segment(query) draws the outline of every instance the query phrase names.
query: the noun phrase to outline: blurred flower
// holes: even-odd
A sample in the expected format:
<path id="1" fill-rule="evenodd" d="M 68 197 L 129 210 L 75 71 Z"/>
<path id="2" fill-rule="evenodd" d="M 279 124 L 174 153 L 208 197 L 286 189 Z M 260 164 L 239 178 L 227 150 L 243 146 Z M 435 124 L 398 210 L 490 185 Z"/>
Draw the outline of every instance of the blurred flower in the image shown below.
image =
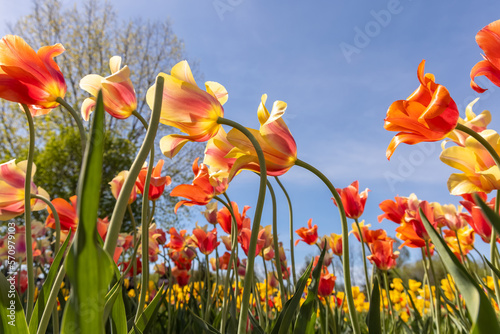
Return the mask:
<path id="1" fill-rule="evenodd" d="M 474 243 L 475 239 L 474 234 L 474 230 L 467 226 L 466 226 L 456 231 L 448 230 L 444 230 L 444 239 L 449 247 L 459 260 L 462 261 L 461 252 L 465 257 L 474 247 Z"/>
<path id="2" fill-rule="evenodd" d="M 209 202 L 211 203 L 206 204 L 206 210 L 201 212 L 205 217 L 208 222 L 213 225 L 217 225 L 217 219 L 218 205 L 216 201 Z"/>
<path id="3" fill-rule="evenodd" d="M 195 81 L 187 61 L 181 61 L 174 66 L 171 71 L 171 75 L 160 73 L 158 76 L 165 78 L 163 93 L 160 122 L 167 125 L 175 127 L 188 135 L 184 135 L 174 134 L 163 137 L 160 142 L 160 146 L 163 154 L 170 158 L 174 157 L 186 142 L 190 141 L 201 142 L 206 141 L 215 136 L 221 127 L 217 122 L 219 117 L 223 117 L 224 113 L 222 105 L 226 102 L 228 97 L 226 89 L 218 83 L 210 81 L 205 83 L 206 91 L 201 90 L 197 85 Z M 153 109 L 156 84 L 148 90 L 146 100 L 151 109 Z"/>
<path id="4" fill-rule="evenodd" d="M 20 36 L 6 35 L 0 41 L 0 97 L 7 100 L 28 105 L 32 115 L 35 116 L 46 114 L 59 105 L 56 101 L 57 97 L 64 98 L 67 87 L 63 76 L 58 66 L 52 58 L 59 55 L 64 52 L 64 48 L 60 43 L 50 46 L 41 47 L 36 53 Z"/>
<path id="5" fill-rule="evenodd" d="M 470 76 L 471 78 L 471 86 L 477 93 L 483 93 L 486 89 L 482 88 L 475 83 L 475 78 L 479 76 L 485 76 L 494 84 L 500 87 L 500 23 L 500 19 L 491 23 L 479 31 L 476 35 L 476 42 L 483 51 L 485 55 L 483 55 L 484 60 L 477 63 L 471 70 Z"/>
<path id="6" fill-rule="evenodd" d="M 115 199 L 117 199 L 120 193 L 124 183 L 128 176 L 129 172 L 127 171 L 122 171 L 110 182 L 109 182 L 111 189 L 112 194 Z M 132 190 L 129 197 L 128 204 L 132 203 L 136 200 L 137 196 L 137 187 L 135 183 L 134 184 Z"/>
<path id="7" fill-rule="evenodd" d="M 27 161 L 22 161 L 16 164 L 14 159 L 13 160 L 0 164 L 0 221 L 5 221 L 23 214 L 25 209 L 25 185 Z M 31 182 L 30 191 L 31 194 L 36 194 L 44 197 L 47 199 L 51 199 L 45 190 Z M 42 201 L 38 199 L 31 199 L 31 211 L 38 211 L 46 208 L 46 204 Z M 32 179 L 36 171 L 36 167 L 33 163 L 32 172 Z"/>
<path id="8" fill-rule="evenodd" d="M 455 127 L 458 121 L 459 113 L 456 104 L 445 87 L 435 83 L 433 74 L 428 73 L 424 75 L 424 71 L 425 59 L 420 64 L 417 72 L 420 85 L 418 89 L 410 96 L 405 100 L 401 100 L 395 101 L 389 108 L 385 120 L 384 129 L 391 131 L 398 131 L 391 141 L 387 150 L 386 155 L 389 160 L 399 143 L 405 143 L 411 145 L 426 141 L 431 142 L 438 141 L 445 138 Z"/>
<path id="9" fill-rule="evenodd" d="M 93 97 L 84 99 L 81 109 L 82 117 L 88 121 L 90 114 L 95 108 L 98 91 L 102 89 L 104 109 L 112 116 L 119 119 L 124 119 L 129 117 L 137 108 L 137 101 L 135 91 L 132 83 L 130 79 L 130 71 L 127 65 L 121 68 L 121 57 L 117 56 L 110 57 L 109 65 L 112 75 L 105 78 L 96 74 L 91 74 L 86 76 L 80 80 L 80 88 L 90 93 Z"/>
<path id="10" fill-rule="evenodd" d="M 270 176 L 279 176 L 285 173 L 294 165 L 297 158 L 297 150 L 296 143 L 282 117 L 284 114 L 287 106 L 285 102 L 279 101 L 274 102 L 271 114 L 265 106 L 267 96 L 265 93 L 261 98 L 261 102 L 258 109 L 258 117 L 260 124 L 260 130 L 248 129 L 254 136 L 260 145 L 265 157 L 267 173 Z M 227 135 L 227 139 L 234 147 L 226 156 L 226 158 L 236 159 L 230 173 L 229 180 L 242 169 L 253 170 L 251 171 L 260 172 L 260 167 L 255 149 L 251 142 L 243 133 L 236 129 L 232 129 Z"/>
<path id="11" fill-rule="evenodd" d="M 149 187 L 149 194 L 148 198 L 152 201 L 156 200 L 163 194 L 165 186 L 170 185 L 171 181 L 170 176 L 161 176 L 161 171 L 164 164 L 164 160 L 160 159 L 157 163 L 153 170 L 151 175 L 151 179 Z M 139 173 L 136 183 L 139 192 L 143 194 L 147 175 L 147 167 L 143 167 Z"/>
<path id="12" fill-rule="evenodd" d="M 369 190 L 367 187 L 363 192 L 359 193 L 359 183 L 357 180 L 347 187 L 342 189 L 338 188 L 336 189 L 339 194 L 341 198 L 342 203 L 344 207 L 347 218 L 355 219 L 359 218 L 363 213 Z M 334 198 L 332 198 L 336 206 L 337 204 Z"/>
<path id="13" fill-rule="evenodd" d="M 453 195 L 460 195 L 465 193 L 482 192 L 488 193 L 495 189 L 500 189 L 500 170 L 487 150 L 474 138 L 468 137 L 465 142 L 465 147 L 454 146 L 444 149 L 439 158 L 446 164 L 463 172 L 462 174 L 455 173 L 451 175 L 447 183 L 449 191 Z M 498 152 L 500 152 L 500 135 L 492 130 L 485 130 L 479 134 Z"/>
<path id="14" fill-rule="evenodd" d="M 302 227 L 295 231 L 301 238 L 295 242 L 295 246 L 296 245 L 301 241 L 302 241 L 310 245 L 311 245 L 315 244 L 318 239 L 317 227 L 316 223 L 313 228 L 313 226 L 312 226 L 312 218 L 308 220 L 308 226 L 309 228 Z"/>
<path id="15" fill-rule="evenodd" d="M 181 287 L 186 286 L 189 282 L 190 275 L 188 270 L 180 269 L 176 266 L 172 268 L 172 275 L 176 280 L 179 286 Z"/>

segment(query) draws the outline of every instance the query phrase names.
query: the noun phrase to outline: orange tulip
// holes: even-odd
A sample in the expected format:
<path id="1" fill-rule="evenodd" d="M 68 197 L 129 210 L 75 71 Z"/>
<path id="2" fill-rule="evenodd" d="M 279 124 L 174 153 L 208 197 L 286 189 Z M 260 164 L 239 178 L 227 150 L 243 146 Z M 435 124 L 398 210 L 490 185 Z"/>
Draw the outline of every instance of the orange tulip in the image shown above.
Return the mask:
<path id="1" fill-rule="evenodd" d="M 301 241 L 302 241 L 310 245 L 311 245 L 315 244 L 318 238 L 317 228 L 318 228 L 316 224 L 312 227 L 312 218 L 308 220 L 308 228 L 303 227 L 295 231 L 301 238 L 295 242 L 295 246 L 296 245 Z"/>
<path id="2" fill-rule="evenodd" d="M 109 60 L 110 68 L 112 75 L 105 78 L 99 75 L 94 74 L 88 75 L 81 79 L 80 83 L 80 87 L 92 95 L 93 97 L 84 100 L 81 109 L 82 117 L 88 121 L 90 114 L 95 107 L 96 103 L 96 98 L 100 89 L 103 93 L 103 101 L 105 110 L 112 116 L 119 119 L 124 119 L 129 117 L 137 108 L 136 94 L 130 79 L 130 71 L 127 65 L 121 68 L 121 57 L 115 56 Z"/>
<path id="3" fill-rule="evenodd" d="M 217 240 L 217 232 L 216 228 L 209 232 L 206 231 L 206 226 L 203 228 L 196 227 L 193 231 L 193 235 L 192 239 L 195 245 L 199 248 L 200 252 L 206 255 L 211 254 L 220 243 Z"/>
<path id="4" fill-rule="evenodd" d="M 396 260 L 399 256 L 399 252 L 393 252 L 393 246 L 394 240 L 389 238 L 385 240 L 376 240 L 370 245 L 370 249 L 372 253 L 368 258 L 372 264 L 376 265 L 379 270 L 386 271 L 392 269 L 397 265 Z"/>
<path id="5" fill-rule="evenodd" d="M 46 114 L 60 104 L 55 100 L 59 97 L 63 98 L 66 92 L 67 87 L 63 76 L 58 66 L 52 59 L 64 52 L 64 48 L 60 43 L 50 46 L 41 47 L 36 53 L 20 36 L 7 35 L 0 40 L 0 97 L 7 100 L 28 105 L 32 115 L 35 116 Z"/>
<path id="6" fill-rule="evenodd" d="M 355 219 L 359 218 L 363 213 L 369 190 L 367 187 L 363 192 L 359 193 L 359 183 L 356 179 L 352 184 L 345 188 L 341 189 L 336 189 L 339 194 L 341 198 L 342 203 L 344 207 L 347 218 Z M 336 206 L 337 204 L 334 198 L 332 198 Z"/>
<path id="7" fill-rule="evenodd" d="M 385 120 L 384 129 L 391 131 L 398 131 L 391 141 L 386 152 L 387 157 L 389 160 L 396 148 L 400 143 L 406 143 L 411 145 L 426 141 L 431 142 L 438 141 L 445 138 L 455 127 L 458 121 L 459 113 L 456 104 L 445 87 L 435 83 L 433 74 L 428 73 L 424 75 L 424 69 L 425 61 L 421 61 L 417 72 L 420 83 L 420 87 L 410 96 L 405 100 L 401 100 L 395 101 L 389 108 Z"/>
<path id="8" fill-rule="evenodd" d="M 227 92 L 225 88 L 218 83 L 209 81 L 205 83 L 206 91 L 201 90 L 197 85 L 195 81 L 187 61 L 181 61 L 172 68 L 171 75 L 161 73 L 158 75 L 164 78 L 164 86 L 161 111 L 160 122 L 167 125 L 175 127 L 188 135 L 184 135 L 174 134 L 163 137 L 160 142 L 160 146 L 163 154 L 170 158 L 174 157 L 186 142 L 190 141 L 201 142 L 206 141 L 215 136 L 221 127 L 217 122 L 219 117 L 223 117 L 224 113 L 222 105 L 227 101 Z M 152 110 L 154 104 L 155 84 L 148 90 L 146 100 Z"/>
<path id="9" fill-rule="evenodd" d="M 387 234 L 385 230 L 382 229 L 372 230 L 369 229 L 370 225 L 364 225 L 364 221 L 363 221 L 359 223 L 360 231 L 357 226 L 355 222 L 352 225 L 352 229 L 351 233 L 353 233 L 357 239 L 361 242 L 360 235 L 359 231 L 360 232 L 361 229 L 361 234 L 363 238 L 364 243 L 368 244 L 372 243 L 376 240 L 384 240 L 387 238 Z"/>
<path id="10" fill-rule="evenodd" d="M 150 184 L 149 189 L 149 194 L 148 198 L 153 201 L 156 200 L 163 194 L 165 186 L 170 185 L 171 181 L 170 176 L 161 176 L 161 171 L 163 167 L 164 160 L 160 159 L 157 164 L 154 168 L 152 172 Z M 147 174 L 147 167 L 143 167 L 139 173 L 136 185 L 140 193 L 143 193 Z"/>
<path id="11" fill-rule="evenodd" d="M 326 272 L 322 272 L 320 278 L 318 288 L 318 295 L 324 297 L 330 296 L 332 293 L 335 286 L 336 277 L 332 274 L 330 274 L 327 269 Z"/>
<path id="12" fill-rule="evenodd" d="M 239 212 L 238 206 L 235 202 L 231 202 L 231 206 L 233 210 L 236 219 L 236 223 L 238 231 L 239 231 L 245 226 L 249 228 L 250 226 L 250 218 L 246 217 L 246 213 L 250 208 L 250 206 L 244 206 L 243 210 L 241 214 Z M 225 206 L 217 213 L 217 219 L 221 227 L 226 233 L 231 234 L 231 223 L 232 219 L 231 215 L 229 211 Z"/>
<path id="13" fill-rule="evenodd" d="M 5 221 L 23 214 L 24 210 L 26 169 L 27 165 L 27 161 L 22 161 L 16 164 L 14 159 L 10 161 L 2 164 L 0 164 L 0 221 Z M 47 192 L 43 188 L 37 187 L 32 181 L 30 193 L 40 195 L 48 199 L 50 198 Z M 46 208 L 45 203 L 37 199 L 31 199 L 31 211 L 38 211 Z M 32 176 L 36 173 L 36 169 L 35 165 L 33 165 Z"/>
<path id="14" fill-rule="evenodd" d="M 384 214 L 378 216 L 378 221 L 380 222 L 384 219 L 390 220 L 400 225 L 404 221 L 406 210 L 408 207 L 408 198 L 396 196 L 394 201 L 390 200 L 386 200 L 382 202 L 379 206 L 384 212 Z"/>
<path id="15" fill-rule="evenodd" d="M 286 109 L 286 103 L 281 101 L 275 101 L 271 113 L 265 108 L 265 103 L 267 99 L 267 95 L 263 94 L 258 110 L 258 117 L 260 124 L 260 130 L 248 129 L 254 136 L 259 143 L 263 151 L 266 163 L 267 174 L 271 176 L 279 176 L 285 173 L 294 165 L 297 158 L 297 149 L 295 141 L 282 118 Z M 225 158 L 235 159 L 230 175 L 230 179 L 242 169 L 253 170 L 251 171 L 260 172 L 260 168 L 256 151 L 248 138 L 243 133 L 236 129 L 232 129 L 227 135 L 227 139 L 234 147 Z"/>
<path id="16" fill-rule="evenodd" d="M 129 171 L 122 171 L 110 182 L 109 183 L 111 187 L 111 192 L 115 199 L 117 199 L 120 193 L 124 183 L 128 176 Z M 137 196 L 137 186 L 135 183 L 129 197 L 128 204 L 132 203 L 136 200 Z"/>
<path id="17" fill-rule="evenodd" d="M 487 90 L 474 83 L 475 78 L 479 76 L 485 76 L 494 84 L 500 87 L 500 20 L 491 23 L 479 31 L 476 36 L 476 41 L 479 46 L 484 52 L 483 60 L 479 62 L 472 68 L 470 73 L 471 81 L 470 85 L 477 93 L 482 93 Z"/>
<path id="18" fill-rule="evenodd" d="M 61 198 L 57 198 L 51 201 L 59 216 L 61 228 L 62 231 L 67 231 L 71 228 L 74 232 L 78 225 L 77 204 L 77 196 L 75 195 L 70 198 L 71 205 L 65 200 Z M 55 220 L 51 209 L 47 208 L 49 214 L 45 221 L 46 226 L 55 229 Z"/>
<path id="19" fill-rule="evenodd" d="M 193 163 L 192 168 L 194 175 L 194 179 L 191 185 L 185 184 L 178 185 L 171 191 L 170 196 L 176 197 L 179 196 L 187 198 L 190 200 L 183 200 L 177 203 L 174 209 L 175 213 L 177 213 L 178 208 L 183 205 L 191 206 L 196 205 L 207 205 L 215 196 L 225 192 L 227 187 L 227 182 L 211 176 L 207 165 L 203 164 L 198 165 L 199 158 L 196 158 Z"/>

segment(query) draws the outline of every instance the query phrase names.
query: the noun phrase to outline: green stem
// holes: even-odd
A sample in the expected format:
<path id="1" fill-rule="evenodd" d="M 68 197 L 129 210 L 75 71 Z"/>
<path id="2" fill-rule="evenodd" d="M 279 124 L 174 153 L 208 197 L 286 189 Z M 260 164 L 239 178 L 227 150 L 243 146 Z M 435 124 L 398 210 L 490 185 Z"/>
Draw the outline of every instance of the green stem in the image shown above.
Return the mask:
<path id="1" fill-rule="evenodd" d="M 47 300 L 47 302 L 38 326 L 37 334 L 41 334 L 46 333 L 46 329 L 52 312 L 50 310 L 57 309 L 57 296 L 66 273 L 64 264 L 59 270 Z"/>
<path id="2" fill-rule="evenodd" d="M 387 273 L 387 271 L 383 271 L 382 274 L 384 278 L 384 283 L 386 291 L 388 302 L 389 307 L 389 311 L 391 315 L 392 323 L 392 328 L 396 327 L 395 326 L 395 318 L 394 311 L 391 298 L 390 297 L 390 288 Z"/>
<path id="3" fill-rule="evenodd" d="M 35 132 L 33 120 L 30 110 L 24 103 L 22 106 L 25 112 L 27 118 L 29 131 L 29 145 L 26 169 L 25 188 L 24 187 L 25 195 L 24 205 L 25 215 L 25 236 L 26 252 L 27 274 L 28 278 L 27 301 L 26 319 L 28 324 L 29 324 L 33 310 L 34 302 L 35 285 L 34 280 L 33 252 L 32 248 L 31 205 L 31 195 L 32 173 L 35 144 Z"/>
<path id="4" fill-rule="evenodd" d="M 230 277 L 233 261 L 235 262 L 234 267 L 235 272 L 237 269 L 235 258 L 235 253 L 237 249 L 237 230 L 236 219 L 232 207 L 219 197 L 214 195 L 214 199 L 221 203 L 227 208 L 230 213 L 232 218 L 231 237 L 231 251 L 227 269 L 226 274 L 224 286 L 224 292 L 221 322 L 220 333 L 225 334 L 226 326 L 228 315 L 228 305 L 229 295 L 231 287 Z"/>
<path id="5" fill-rule="evenodd" d="M 457 123 L 456 128 L 456 129 L 466 133 L 475 139 L 486 149 L 493 159 L 496 165 L 500 168 L 500 157 L 496 151 L 490 144 L 487 140 L 486 140 L 478 133 L 464 125 Z"/>
<path id="6" fill-rule="evenodd" d="M 153 110 L 148 128 L 142 145 L 131 167 L 127 178 L 119 195 L 112 214 L 108 230 L 106 241 L 103 248 L 112 256 L 113 256 L 123 219 L 128 203 L 129 197 L 139 173 L 145 161 L 153 146 L 159 122 L 161 111 L 162 97 L 164 80 L 162 77 L 158 77 L 156 83 L 155 98 Z"/>
<path id="7" fill-rule="evenodd" d="M 135 249 L 137 238 L 137 230 L 136 226 L 137 226 L 135 219 L 133 215 L 133 212 L 130 204 L 128 204 L 127 207 L 128 213 L 129 213 L 132 224 L 132 229 L 133 229 L 132 233 L 133 237 L 133 242 L 134 242 L 133 246 Z M 136 289 L 136 285 L 137 281 L 136 282 L 137 272 L 137 263 L 135 257 L 132 261 L 131 259 L 132 271 L 133 275 L 131 280 L 132 280 L 134 288 L 134 290 Z M 137 303 L 137 294 L 135 294 L 134 299 Z"/>
<path id="8" fill-rule="evenodd" d="M 142 242 L 142 265 L 141 288 L 141 292 L 137 311 L 135 319 L 136 323 L 144 310 L 144 309 L 149 283 L 149 218 L 149 192 L 152 170 L 153 172 L 154 156 L 153 148 L 151 148 L 150 161 L 148 167 L 144 186 L 142 208 L 141 226 L 142 232 L 141 231 Z M 155 201 L 153 201 L 153 208 L 155 204 Z"/>
<path id="9" fill-rule="evenodd" d="M 498 269 L 498 259 L 496 255 L 497 251 L 496 244 L 496 231 L 492 226 L 491 230 L 490 249 L 490 255 L 491 263 Z M 500 286 L 498 282 L 498 278 L 496 278 L 496 273 L 491 269 L 491 275 L 494 281 L 494 285 L 497 304 L 500 306 Z M 495 211 L 498 215 L 500 203 L 500 190 L 497 190 L 497 194 L 495 204 Z"/>
<path id="10" fill-rule="evenodd" d="M 280 256 L 278 240 L 277 223 L 277 203 L 275 193 L 272 186 L 268 180 L 267 185 L 271 196 L 272 202 L 273 214 L 272 212 L 273 230 L 273 246 L 275 250 L 275 259 L 278 279 L 280 286 L 281 293 L 282 305 L 285 305 L 287 298 L 287 292 L 284 285 L 283 278 L 283 273 L 282 273 Z"/>
<path id="11" fill-rule="evenodd" d="M 60 231 L 61 229 L 59 216 L 55 208 L 49 199 L 37 194 L 31 194 L 31 198 L 39 199 L 40 200 L 44 202 L 51 210 L 53 214 L 55 222 L 56 228 L 55 230 L 56 234 L 54 249 L 54 254 L 57 254 L 59 250 L 60 244 Z"/>
<path id="12" fill-rule="evenodd" d="M 357 218 L 355 218 L 355 223 L 358 229 L 359 233 L 358 232 L 359 235 L 362 247 L 362 253 L 364 269 L 365 278 L 367 293 L 369 303 L 371 300 L 371 287 L 368 272 L 367 264 L 366 259 L 367 261 L 366 255 L 365 244 L 362 231 L 361 231 L 359 223 Z"/>
<path id="13" fill-rule="evenodd" d="M 212 300 L 212 296 L 211 291 L 212 293 L 210 278 L 209 262 L 209 258 L 208 254 L 205 254 L 206 266 L 206 284 L 207 298 L 207 302 L 205 306 L 204 320 L 209 323 L 209 318 Z"/>
<path id="14" fill-rule="evenodd" d="M 266 331 L 269 323 L 269 300 L 268 281 L 268 275 L 266 263 L 264 257 L 262 257 L 264 269 L 265 279 L 265 297 L 266 295 L 265 307 L 266 314 L 265 321 L 265 329 Z"/>
<path id="15" fill-rule="evenodd" d="M 276 175 L 275 179 L 282 190 L 287 200 L 289 209 L 289 223 L 290 245 L 291 265 L 292 269 L 293 281 L 294 286 L 296 286 L 297 282 L 295 266 L 294 245 L 294 239 L 293 216 L 293 210 L 291 200 L 286 189 L 280 181 L 278 177 Z"/>
<path id="16" fill-rule="evenodd" d="M 295 163 L 296 165 L 304 168 L 310 171 L 321 179 L 329 189 L 336 201 L 340 215 L 341 220 L 343 244 L 343 260 L 344 274 L 345 294 L 348 304 L 349 314 L 353 328 L 353 333 L 357 334 L 360 333 L 360 329 L 352 291 L 350 272 L 348 233 L 348 228 L 346 216 L 342 201 L 338 193 L 333 185 L 326 176 L 317 169 L 301 160 L 297 159 Z"/>
<path id="17" fill-rule="evenodd" d="M 246 329 L 249 305 L 250 298 L 252 287 L 252 279 L 254 272 L 255 252 L 260 224 L 265 198 L 267 176 L 266 161 L 262 150 L 258 142 L 249 130 L 240 124 L 224 118 L 219 117 L 216 123 L 228 125 L 242 132 L 251 142 L 257 154 L 260 168 L 260 180 L 259 193 L 252 226 L 251 235 L 247 260 L 247 265 L 244 283 L 243 292 L 241 303 L 241 309 L 238 327 L 238 334 L 246 333 Z"/>
<path id="18" fill-rule="evenodd" d="M 82 154 L 84 154 L 86 146 L 87 137 L 86 132 L 84 128 L 83 123 L 80 117 L 76 111 L 63 99 L 63 98 L 59 97 L 55 100 L 66 108 L 70 113 L 74 119 L 77 124 L 80 135 L 82 150 Z"/>

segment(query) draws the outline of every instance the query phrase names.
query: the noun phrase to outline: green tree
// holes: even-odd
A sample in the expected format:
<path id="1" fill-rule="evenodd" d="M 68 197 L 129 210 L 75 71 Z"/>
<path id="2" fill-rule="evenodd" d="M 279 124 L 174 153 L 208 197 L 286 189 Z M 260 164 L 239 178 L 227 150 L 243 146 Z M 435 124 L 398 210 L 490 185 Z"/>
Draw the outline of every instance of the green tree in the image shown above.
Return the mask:
<path id="1" fill-rule="evenodd" d="M 62 0 L 33 0 L 33 11 L 9 27 L 10 32 L 24 38 L 35 50 L 40 46 L 62 43 L 66 51 L 55 59 L 65 77 L 68 89 L 65 99 L 79 112 L 82 101 L 89 95 L 79 87 L 80 79 L 89 74 L 110 75 L 109 60 L 114 55 L 122 56 L 122 64 L 129 66 L 138 101 L 138 112 L 148 120 L 150 111 L 145 101 L 146 91 L 153 83 L 159 72 L 168 72 L 175 63 L 186 58 L 183 41 L 174 34 L 169 20 L 151 22 L 138 19 L 119 20 L 111 3 L 95 0 L 89 0 L 69 8 L 65 7 Z M 75 122 L 65 109 L 58 107 L 47 115 L 35 118 L 37 153 L 34 160 L 37 165 L 36 183 L 47 190 L 52 198 L 59 197 L 67 199 L 74 194 L 80 169 L 81 151 Z M 145 133 L 144 126 L 134 117 L 121 121 L 106 114 L 106 152 L 103 179 L 101 216 L 110 215 L 114 202 L 108 184 L 116 174 L 129 168 Z M 0 104 L 0 142 L 3 148 L 0 152 L 0 162 L 12 159 L 23 160 L 27 148 L 26 123 L 24 115 L 15 104 L 3 100 Z M 202 154 L 202 145 L 191 145 L 179 154 L 174 161 L 165 158 L 164 172 L 171 176 L 173 184 L 190 183 L 192 178 L 191 165 L 193 160 Z M 173 213 L 173 202 L 178 201 L 166 195 L 157 204 L 156 217 L 159 224 L 165 226 L 177 223 L 179 219 Z M 160 126 L 156 140 L 172 132 L 170 127 Z M 162 157 L 156 144 L 157 160 Z M 194 61 L 195 76 L 197 66 Z"/>

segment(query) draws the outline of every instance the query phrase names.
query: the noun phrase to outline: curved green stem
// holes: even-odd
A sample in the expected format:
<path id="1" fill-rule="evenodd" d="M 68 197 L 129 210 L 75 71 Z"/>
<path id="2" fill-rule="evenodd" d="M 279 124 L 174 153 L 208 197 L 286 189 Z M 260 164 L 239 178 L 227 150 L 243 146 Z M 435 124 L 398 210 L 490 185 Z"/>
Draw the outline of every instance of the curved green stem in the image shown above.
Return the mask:
<path id="1" fill-rule="evenodd" d="M 287 291 L 285 288 L 283 281 L 283 272 L 282 274 L 279 246 L 278 242 L 277 221 L 277 203 L 275 193 L 271 184 L 268 180 L 267 185 L 271 196 L 272 202 L 273 214 L 272 212 L 273 236 L 273 245 L 275 252 L 274 251 L 278 279 L 280 286 L 281 293 L 282 305 L 285 305 L 287 298 Z"/>
<path id="2" fill-rule="evenodd" d="M 135 319 L 136 323 L 144 310 L 146 295 L 148 291 L 149 279 L 149 205 L 149 191 L 154 161 L 154 149 L 151 148 L 150 160 L 145 181 L 143 194 L 141 226 L 142 232 L 141 231 L 142 245 L 142 265 L 141 288 L 141 292 L 137 311 Z M 155 204 L 153 200 L 153 207 Z"/>
<path id="3" fill-rule="evenodd" d="M 63 98 L 59 97 L 55 100 L 67 109 L 70 113 L 74 119 L 77 124 L 79 130 L 81 142 L 82 149 L 82 153 L 83 155 L 85 151 L 87 138 L 85 129 L 84 128 L 83 123 L 80 117 L 76 111 L 63 99 Z"/>
<path id="4" fill-rule="evenodd" d="M 236 219 L 232 207 L 219 197 L 214 195 L 214 199 L 218 201 L 226 207 L 230 213 L 232 218 L 231 237 L 231 250 L 230 257 L 226 274 L 224 285 L 224 295 L 223 299 L 222 312 L 220 332 L 224 334 L 228 316 L 228 306 L 229 294 L 231 285 L 230 278 L 231 270 L 233 262 L 235 262 L 234 266 L 234 270 L 237 270 L 235 258 L 235 253 L 237 249 L 237 230 Z"/>
<path id="5" fill-rule="evenodd" d="M 39 199 L 40 200 L 44 202 L 51 210 L 53 214 L 55 222 L 56 228 L 55 230 L 56 234 L 56 238 L 54 248 L 54 254 L 57 254 L 59 250 L 60 244 L 60 231 L 61 229 L 59 216 L 55 208 L 49 199 L 37 194 L 31 194 L 31 198 Z"/>
<path id="6" fill-rule="evenodd" d="M 434 280 L 435 287 L 436 301 L 436 320 L 437 334 L 441 333 L 441 296 L 438 278 L 437 278 L 430 252 L 429 242 L 427 240 L 426 242 L 426 249 L 428 256 L 429 263 Z M 431 289 L 431 293 L 430 298 L 433 298 L 432 293 L 432 288 L 429 289 Z"/>
<path id="7" fill-rule="evenodd" d="M 490 251 L 490 256 L 491 262 L 494 266 L 498 268 L 498 259 L 496 255 L 497 254 L 496 241 L 497 237 L 496 232 L 494 228 L 491 228 Z M 492 268 L 491 273 L 492 277 L 494 281 L 494 286 L 497 304 L 500 305 L 500 286 L 498 282 L 498 279 L 494 278 L 496 277 L 496 273 L 495 273 Z M 500 204 L 500 190 L 497 190 L 497 194 L 495 204 L 495 211 L 498 215 Z"/>
<path id="8" fill-rule="evenodd" d="M 252 289 L 252 279 L 254 272 L 255 253 L 258 235 L 265 197 L 267 178 L 265 157 L 261 148 L 258 142 L 248 129 L 238 123 L 232 121 L 224 118 L 219 117 L 216 123 L 228 125 L 242 132 L 250 141 L 254 147 L 258 158 L 261 173 L 260 174 L 260 180 L 259 193 L 251 231 L 251 236 L 248 253 L 247 262 L 247 266 L 244 283 L 243 293 L 241 303 L 241 309 L 238 327 L 238 334 L 246 333 L 246 329 L 249 305 L 251 291 Z"/>
<path id="9" fill-rule="evenodd" d="M 395 318 L 394 311 L 391 298 L 390 295 L 390 288 L 387 273 L 387 271 L 383 271 L 382 274 L 384 279 L 384 283 L 386 291 L 388 302 L 389 310 L 391 314 L 392 324 L 392 328 L 394 329 L 396 324 L 395 322 Z"/>
<path id="10" fill-rule="evenodd" d="M 368 273 L 367 263 L 366 260 L 367 260 L 366 255 L 365 244 L 362 231 L 361 231 L 359 223 L 357 218 L 355 218 L 355 223 L 358 229 L 359 233 L 358 232 L 359 235 L 362 247 L 362 253 L 364 270 L 367 293 L 369 303 L 371 300 L 371 287 L 369 278 Z"/>
<path id="11" fill-rule="evenodd" d="M 35 143 L 35 132 L 33 120 L 30 110 L 24 103 L 22 106 L 25 112 L 27 118 L 29 130 L 29 145 L 26 169 L 25 188 L 24 187 L 25 195 L 24 207 L 25 213 L 25 234 L 26 256 L 28 283 L 27 296 L 27 306 L 26 315 L 27 323 L 29 324 L 33 310 L 34 302 L 35 285 L 34 282 L 34 273 L 33 258 L 31 226 L 31 191 L 32 177 Z"/>
<path id="12" fill-rule="evenodd" d="M 343 206 L 341 198 L 333 185 L 328 178 L 317 169 L 298 158 L 295 163 L 296 165 L 304 168 L 310 171 L 322 180 L 331 192 L 337 204 L 341 220 L 343 247 L 343 260 L 344 274 L 345 294 L 348 304 L 349 314 L 353 328 L 353 333 L 357 334 L 360 333 L 360 328 L 353 296 L 351 282 L 350 268 L 349 255 L 348 228 L 345 210 Z"/>
<path id="13" fill-rule="evenodd" d="M 295 266 L 294 245 L 294 240 L 293 219 L 293 210 L 291 200 L 286 189 L 280 181 L 278 177 L 276 175 L 275 179 L 282 190 L 287 200 L 289 208 L 289 223 L 290 245 L 291 265 L 292 269 L 293 281 L 294 286 L 296 286 L 297 282 Z"/>
<path id="14" fill-rule="evenodd" d="M 162 77 L 158 77 L 156 83 L 155 98 L 153 110 L 148 128 L 142 145 L 131 167 L 127 178 L 119 195 L 112 214 L 108 230 L 106 241 L 103 248 L 112 256 L 113 256 L 123 219 L 128 203 L 129 197 L 138 175 L 145 161 L 153 146 L 159 122 L 161 112 L 162 96 L 164 80 Z"/>
<path id="15" fill-rule="evenodd" d="M 232 218 L 231 223 L 231 240 L 232 250 L 231 252 L 232 254 L 234 249 L 233 261 L 236 274 L 234 275 L 235 279 L 234 300 L 237 300 L 239 293 L 239 275 L 237 274 L 239 250 L 238 245 L 238 236 L 239 232 L 236 219 L 233 208 L 232 203 L 226 191 L 222 194 L 225 197 L 230 208 L 229 210 Z"/>
<path id="16" fill-rule="evenodd" d="M 57 302 L 56 304 L 58 294 L 66 273 L 65 267 L 66 266 L 62 265 L 59 270 L 49 295 L 47 299 L 47 302 L 38 326 L 37 334 L 41 334 L 45 333 L 50 319 L 50 317 L 53 313 L 48 310 L 57 310 Z"/>
<path id="17" fill-rule="evenodd" d="M 464 125 L 457 123 L 456 128 L 456 129 L 461 131 L 469 135 L 475 139 L 486 149 L 493 159 L 496 165 L 500 168 L 500 157 L 493 147 L 490 144 L 487 140 L 478 133 Z"/>

